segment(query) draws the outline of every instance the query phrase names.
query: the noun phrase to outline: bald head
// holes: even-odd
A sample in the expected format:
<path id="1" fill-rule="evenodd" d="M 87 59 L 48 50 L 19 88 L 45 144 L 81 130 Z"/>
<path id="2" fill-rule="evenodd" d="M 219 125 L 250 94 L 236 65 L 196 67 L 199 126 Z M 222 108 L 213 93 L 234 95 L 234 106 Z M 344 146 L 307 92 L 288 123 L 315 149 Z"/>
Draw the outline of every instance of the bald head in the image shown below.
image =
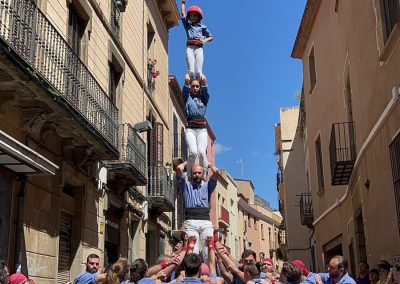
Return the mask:
<path id="1" fill-rule="evenodd" d="M 192 168 L 192 176 L 194 180 L 201 180 L 203 176 L 203 167 L 200 165 L 194 165 Z"/>

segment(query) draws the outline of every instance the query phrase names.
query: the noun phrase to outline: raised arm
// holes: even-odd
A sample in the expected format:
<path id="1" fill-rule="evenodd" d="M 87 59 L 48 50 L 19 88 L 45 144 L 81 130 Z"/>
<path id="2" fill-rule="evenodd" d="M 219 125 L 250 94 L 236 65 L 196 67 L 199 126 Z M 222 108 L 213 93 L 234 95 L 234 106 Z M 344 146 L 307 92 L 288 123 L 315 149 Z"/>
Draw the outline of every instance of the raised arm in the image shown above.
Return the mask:
<path id="1" fill-rule="evenodd" d="M 181 16 L 184 17 L 186 16 L 185 6 L 186 0 L 182 0 L 181 3 Z"/>
<path id="2" fill-rule="evenodd" d="M 212 176 L 209 178 L 214 180 L 217 181 L 219 176 L 220 175 L 219 170 L 215 165 L 214 165 L 209 165 L 209 169 L 210 168 L 212 172 Z"/>

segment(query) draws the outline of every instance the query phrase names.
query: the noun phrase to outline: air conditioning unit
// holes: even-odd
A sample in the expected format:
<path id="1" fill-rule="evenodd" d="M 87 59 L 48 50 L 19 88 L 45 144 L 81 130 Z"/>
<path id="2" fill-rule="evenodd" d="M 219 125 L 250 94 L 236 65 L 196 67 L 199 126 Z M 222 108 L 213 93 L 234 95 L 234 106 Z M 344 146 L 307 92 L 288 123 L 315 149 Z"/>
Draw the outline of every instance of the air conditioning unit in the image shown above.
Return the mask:
<path id="1" fill-rule="evenodd" d="M 98 172 L 96 176 L 97 188 L 98 191 L 105 191 L 107 188 L 107 172 L 108 174 L 107 168 L 103 167 L 105 166 L 100 167 L 100 164 L 97 165 L 98 171 Z"/>

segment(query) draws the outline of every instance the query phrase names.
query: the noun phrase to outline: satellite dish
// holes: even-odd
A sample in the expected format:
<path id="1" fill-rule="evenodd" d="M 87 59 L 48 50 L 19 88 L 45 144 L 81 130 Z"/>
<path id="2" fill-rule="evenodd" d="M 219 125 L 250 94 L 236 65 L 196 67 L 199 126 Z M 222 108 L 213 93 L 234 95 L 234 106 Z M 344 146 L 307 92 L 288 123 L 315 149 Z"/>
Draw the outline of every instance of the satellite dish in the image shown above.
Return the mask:
<path id="1" fill-rule="evenodd" d="M 142 210 L 143 215 L 142 219 L 145 221 L 148 220 L 148 201 L 144 201 L 142 204 L 141 208 Z"/>
<path id="2" fill-rule="evenodd" d="M 100 191 L 104 189 L 107 183 L 107 169 L 104 167 L 103 167 L 99 170 L 98 179 L 98 183 L 97 187 L 98 191 Z"/>

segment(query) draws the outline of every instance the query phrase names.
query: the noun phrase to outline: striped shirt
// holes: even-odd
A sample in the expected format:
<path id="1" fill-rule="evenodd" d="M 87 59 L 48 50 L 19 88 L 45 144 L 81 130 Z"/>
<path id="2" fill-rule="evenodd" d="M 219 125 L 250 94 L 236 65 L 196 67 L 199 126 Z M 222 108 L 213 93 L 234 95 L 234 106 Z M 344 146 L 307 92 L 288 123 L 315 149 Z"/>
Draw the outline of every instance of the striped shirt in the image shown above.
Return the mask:
<path id="1" fill-rule="evenodd" d="M 194 186 L 188 181 L 187 177 L 181 176 L 177 176 L 176 179 L 178 184 L 178 188 L 182 195 L 183 196 L 184 206 L 185 209 L 190 208 L 210 208 L 210 204 L 209 200 L 212 193 L 215 189 L 218 181 L 211 179 L 203 184 L 202 186 L 198 185 L 199 186 Z"/>

